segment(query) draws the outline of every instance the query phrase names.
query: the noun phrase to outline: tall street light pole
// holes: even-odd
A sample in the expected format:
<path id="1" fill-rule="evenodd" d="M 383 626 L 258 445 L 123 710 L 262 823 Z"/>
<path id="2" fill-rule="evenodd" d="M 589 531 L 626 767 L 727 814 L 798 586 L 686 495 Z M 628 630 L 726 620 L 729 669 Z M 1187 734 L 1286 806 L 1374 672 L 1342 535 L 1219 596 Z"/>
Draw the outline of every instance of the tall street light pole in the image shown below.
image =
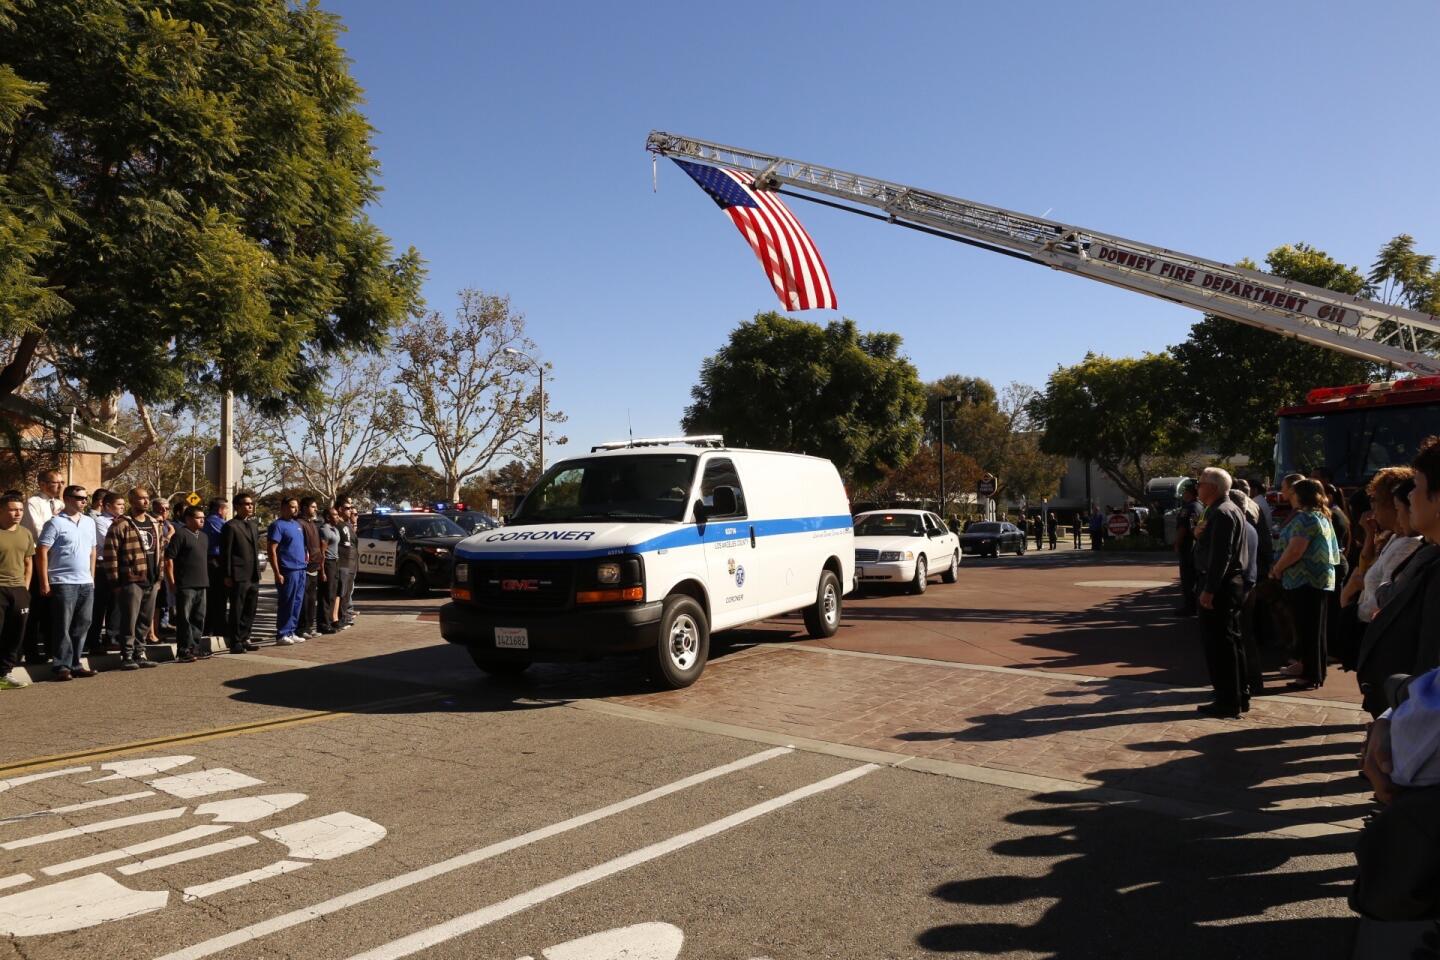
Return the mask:
<path id="1" fill-rule="evenodd" d="M 520 357 L 526 360 L 537 372 L 539 387 L 539 420 L 538 429 L 539 451 L 539 473 L 543 474 L 545 469 L 544 440 L 545 397 L 544 388 L 544 371 L 543 366 L 527 354 L 517 349 L 507 346 L 503 351 L 507 355 Z"/>
<path id="2" fill-rule="evenodd" d="M 944 407 L 946 402 L 954 403 L 960 400 L 959 395 L 942 395 L 938 398 L 939 444 L 939 510 L 942 520 L 948 520 L 945 515 L 946 493 L 945 470 L 945 412 Z"/>

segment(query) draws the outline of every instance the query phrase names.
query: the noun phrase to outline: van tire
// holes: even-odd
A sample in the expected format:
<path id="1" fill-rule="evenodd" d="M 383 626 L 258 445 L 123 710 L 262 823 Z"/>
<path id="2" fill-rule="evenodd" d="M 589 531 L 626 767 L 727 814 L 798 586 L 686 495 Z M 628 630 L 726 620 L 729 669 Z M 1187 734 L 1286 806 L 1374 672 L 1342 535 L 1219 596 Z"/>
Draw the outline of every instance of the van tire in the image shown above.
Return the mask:
<path id="1" fill-rule="evenodd" d="M 647 658 L 648 671 L 657 683 L 671 689 L 687 688 L 699 678 L 708 660 L 709 646 L 708 618 L 702 606 L 692 597 L 682 594 L 673 594 L 665 600 L 659 624 L 659 635 Z"/>
<path id="2" fill-rule="evenodd" d="M 495 676 L 516 676 L 526 671 L 532 664 L 531 660 L 496 656 L 488 651 L 473 647 L 468 647 L 469 653 L 476 667 L 485 673 Z"/>
<path id="3" fill-rule="evenodd" d="M 430 591 L 430 585 L 424 569 L 418 564 L 411 562 L 401 566 L 397 579 L 400 588 L 406 595 L 415 598 L 423 598 L 428 596 Z"/>
<path id="4" fill-rule="evenodd" d="M 812 638 L 821 639 L 831 637 L 838 631 L 843 607 L 843 596 L 839 580 L 835 573 L 827 568 L 821 571 L 815 603 L 803 609 L 803 616 L 808 635 Z"/>
<path id="5" fill-rule="evenodd" d="M 928 583 L 928 569 L 925 554 L 920 554 L 916 560 L 915 574 L 910 586 L 910 592 L 917 595 L 925 593 Z"/>
<path id="6" fill-rule="evenodd" d="M 953 584 L 957 582 L 959 577 L 960 555 L 958 550 L 952 555 L 950 564 L 944 572 L 942 576 L 943 581 L 947 584 Z"/>

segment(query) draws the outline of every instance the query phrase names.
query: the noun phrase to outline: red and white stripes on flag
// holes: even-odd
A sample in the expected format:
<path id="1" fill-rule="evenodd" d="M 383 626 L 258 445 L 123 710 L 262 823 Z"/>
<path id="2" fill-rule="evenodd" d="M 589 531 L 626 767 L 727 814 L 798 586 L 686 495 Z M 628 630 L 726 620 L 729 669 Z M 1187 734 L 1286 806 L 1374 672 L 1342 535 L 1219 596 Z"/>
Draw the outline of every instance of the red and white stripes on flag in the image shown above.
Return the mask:
<path id="1" fill-rule="evenodd" d="M 744 172 L 695 164 L 677 160 L 678 164 L 717 202 L 740 231 L 757 256 L 784 308 L 793 311 L 809 309 L 837 309 L 837 299 L 826 268 L 811 237 L 777 194 L 753 188 L 753 178 Z"/>

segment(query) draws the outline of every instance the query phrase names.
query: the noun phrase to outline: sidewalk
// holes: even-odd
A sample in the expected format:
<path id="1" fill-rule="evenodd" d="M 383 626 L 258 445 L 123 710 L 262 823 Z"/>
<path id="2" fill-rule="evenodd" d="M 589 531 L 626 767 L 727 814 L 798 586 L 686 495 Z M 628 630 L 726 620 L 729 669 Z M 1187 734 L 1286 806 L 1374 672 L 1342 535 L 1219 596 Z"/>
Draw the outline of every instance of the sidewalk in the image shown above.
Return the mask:
<path id="1" fill-rule="evenodd" d="M 1214 720 L 1197 714 L 1195 706 L 1210 699 L 1208 690 L 1159 686 L 1115 677 L 1095 678 L 793 646 L 761 648 L 712 662 L 701 682 L 689 689 L 610 698 L 611 702 L 828 742 L 1122 790 L 1233 810 L 1272 813 L 1289 821 L 1346 830 L 1355 828 L 1370 806 L 1368 786 L 1355 773 L 1365 714 L 1348 703 L 1283 696 L 1261 698 L 1241 721 Z"/>

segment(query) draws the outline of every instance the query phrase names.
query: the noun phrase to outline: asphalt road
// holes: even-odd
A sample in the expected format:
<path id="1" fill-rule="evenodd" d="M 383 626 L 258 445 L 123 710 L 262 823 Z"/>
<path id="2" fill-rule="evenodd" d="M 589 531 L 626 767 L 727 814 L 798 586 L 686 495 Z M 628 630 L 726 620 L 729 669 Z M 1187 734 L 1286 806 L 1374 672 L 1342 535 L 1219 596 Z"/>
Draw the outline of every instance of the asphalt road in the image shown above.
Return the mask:
<path id="1" fill-rule="evenodd" d="M 1346 838 L 1283 836 L 1204 817 L 1184 817 L 1093 791 L 1028 789 L 970 778 L 961 767 L 927 773 L 842 745 L 719 732 L 662 712 L 618 716 L 600 699 L 647 691 L 628 663 L 542 668 L 520 684 L 485 681 L 417 615 L 433 605 L 366 591 L 361 627 L 331 640 L 68 684 L 43 684 L 7 697 L 0 766 L 0 958 L 70 958 L 472 958 L 572 960 L 990 957 L 1347 957 L 1354 927 L 1342 901 L 1352 866 Z M 867 610 L 933 609 L 942 587 L 923 596 L 856 600 L 856 646 L 884 646 L 886 635 Z M 739 635 L 720 658 L 765 671 L 767 645 L 792 642 L 784 620 Z M 929 613 L 887 633 L 895 640 L 952 626 L 952 618 Z M 1031 590 L 1018 563 L 994 568 L 1012 591 Z"/>

